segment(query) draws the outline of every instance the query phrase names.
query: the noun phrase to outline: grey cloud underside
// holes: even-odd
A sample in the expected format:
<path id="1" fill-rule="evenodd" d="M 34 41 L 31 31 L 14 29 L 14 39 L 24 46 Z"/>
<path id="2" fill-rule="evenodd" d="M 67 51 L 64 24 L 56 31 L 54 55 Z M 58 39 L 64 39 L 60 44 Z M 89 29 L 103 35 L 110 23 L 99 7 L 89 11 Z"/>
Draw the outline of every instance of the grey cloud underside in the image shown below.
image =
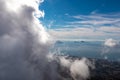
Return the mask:
<path id="1" fill-rule="evenodd" d="M 18 13 L 10 11 L 8 11 L 5 5 L 5 2 L 1 0 L 0 3 L 0 80 L 43 80 L 43 72 L 46 73 L 42 70 L 44 70 L 46 63 L 47 65 L 47 59 L 46 61 L 45 57 L 48 52 L 49 44 L 45 44 L 39 43 L 38 38 L 37 40 L 38 36 L 35 32 L 34 34 L 34 32 L 32 27 L 35 27 L 39 25 L 34 24 L 34 19 L 33 14 L 34 10 L 32 7 L 26 6 L 22 6 Z M 41 35 L 43 34 L 39 35 L 39 36 L 43 36 Z M 40 58 L 37 58 L 38 57 Z"/>

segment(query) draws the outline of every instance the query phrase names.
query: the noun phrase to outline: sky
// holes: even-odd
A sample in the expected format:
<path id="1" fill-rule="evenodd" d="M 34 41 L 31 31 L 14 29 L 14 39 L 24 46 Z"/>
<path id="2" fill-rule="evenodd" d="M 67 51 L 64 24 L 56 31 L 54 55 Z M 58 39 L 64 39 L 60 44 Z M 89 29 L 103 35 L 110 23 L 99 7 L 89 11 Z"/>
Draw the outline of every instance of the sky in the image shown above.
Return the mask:
<path id="1" fill-rule="evenodd" d="M 104 40 L 108 38 L 112 38 L 118 40 L 120 39 L 120 4 L 120 0 L 44 0 L 44 1 L 39 8 L 45 12 L 45 14 L 44 18 L 40 19 L 50 35 L 54 38 L 60 40 L 97 40 Z"/>

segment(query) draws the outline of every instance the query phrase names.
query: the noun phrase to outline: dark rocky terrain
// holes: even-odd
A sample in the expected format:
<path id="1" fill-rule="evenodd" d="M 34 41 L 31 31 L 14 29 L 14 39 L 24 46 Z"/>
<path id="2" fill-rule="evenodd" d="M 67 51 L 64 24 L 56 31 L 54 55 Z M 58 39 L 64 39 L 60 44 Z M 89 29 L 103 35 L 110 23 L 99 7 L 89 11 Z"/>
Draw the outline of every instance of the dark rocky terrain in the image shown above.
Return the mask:
<path id="1" fill-rule="evenodd" d="M 91 70 L 91 76 L 89 80 L 120 80 L 120 62 L 115 61 L 101 60 L 95 60 L 95 67 L 97 67 L 93 70 Z"/>
<path id="2" fill-rule="evenodd" d="M 95 62 L 95 69 L 91 69 L 90 72 L 90 77 L 86 80 L 120 80 L 120 62 L 115 61 L 111 61 L 99 59 L 90 59 L 90 60 Z M 73 80 L 71 76 L 70 77 L 70 73 L 67 69 L 63 68 L 60 68 L 59 66 L 59 73 L 62 75 L 60 76 L 64 78 L 61 80 Z M 73 59 L 75 59 L 74 57 Z"/>

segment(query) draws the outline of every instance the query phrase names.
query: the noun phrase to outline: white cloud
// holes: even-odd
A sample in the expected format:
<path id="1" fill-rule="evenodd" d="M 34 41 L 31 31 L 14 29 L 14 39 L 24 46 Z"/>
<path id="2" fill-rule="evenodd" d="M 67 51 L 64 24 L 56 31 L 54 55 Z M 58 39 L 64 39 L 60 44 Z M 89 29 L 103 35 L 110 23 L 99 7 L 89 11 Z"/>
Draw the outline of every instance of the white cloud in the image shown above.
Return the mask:
<path id="1" fill-rule="evenodd" d="M 120 44 L 119 43 L 119 42 L 111 38 L 109 39 L 107 39 L 104 44 L 105 46 L 110 47 L 114 47 Z"/>
<path id="2" fill-rule="evenodd" d="M 114 49 L 120 47 L 120 45 L 119 41 L 111 38 L 109 38 L 105 40 L 103 46 L 102 52 L 101 55 L 104 56 L 104 59 L 108 59 L 109 58 L 108 55 L 105 54 L 110 54 L 112 50 L 116 50 Z"/>
<path id="3" fill-rule="evenodd" d="M 67 28 L 53 29 L 49 29 L 48 33 L 54 37 L 54 38 L 59 39 L 96 39 L 103 40 L 110 37 L 118 38 L 120 35 L 117 33 L 120 33 L 120 28 L 116 27 L 109 27 L 111 28 L 105 27 L 103 27 L 105 26 L 98 28 L 94 30 L 95 29 L 90 27 L 88 28 L 82 28 L 78 27 L 72 28 Z"/>
<path id="4" fill-rule="evenodd" d="M 93 63 L 87 59 L 85 58 L 83 58 L 79 60 L 77 59 L 73 60 L 67 57 L 61 56 L 63 57 L 59 57 L 60 61 L 60 64 L 64 67 L 65 67 L 70 71 L 70 75 L 72 76 L 74 80 L 85 80 L 90 77 L 90 71 L 89 67 L 91 67 L 93 70 L 94 66 Z"/>
<path id="5" fill-rule="evenodd" d="M 120 28 L 118 27 L 113 27 L 115 26 L 110 27 L 106 27 L 105 26 L 98 28 L 98 30 L 108 32 L 119 34 L 120 34 Z"/>
<path id="6" fill-rule="evenodd" d="M 73 19 L 75 20 L 71 21 L 66 22 L 65 20 L 65 25 L 58 25 L 56 26 L 60 28 L 56 29 L 49 29 L 48 31 L 51 35 L 57 39 L 74 39 L 72 38 L 77 39 L 97 39 L 101 40 L 99 39 L 103 40 L 109 38 L 114 38 L 118 40 L 119 39 L 120 29 L 120 13 L 106 14 L 99 14 L 95 13 L 94 14 L 86 15 L 69 16 L 71 15 L 68 16 Z M 57 25 L 52 25 L 55 26 Z"/>
<path id="7" fill-rule="evenodd" d="M 53 73 L 57 72 L 54 69 L 52 71 L 50 67 L 46 66 L 47 65 L 48 61 L 48 60 L 46 57 L 49 52 L 50 44 L 51 46 L 50 37 L 48 33 L 47 33 L 41 23 L 40 23 L 38 18 L 36 18 L 35 14 L 38 13 L 36 14 L 40 13 L 41 16 L 38 17 L 43 17 L 43 12 L 38 9 L 39 5 L 38 1 L 42 2 L 41 0 L 0 0 L 0 78 L 6 80 L 43 80 L 44 77 L 46 77 L 46 75 L 45 75 L 46 67 L 56 76 L 51 77 L 53 75 L 48 73 L 46 73 L 47 74 L 48 74 L 49 80 L 54 80 L 54 78 L 58 75 Z M 53 68 L 54 68 L 54 66 L 52 67 Z M 35 2 L 37 1 L 37 3 Z M 50 64 L 49 66 L 51 66 Z"/>
<path id="8" fill-rule="evenodd" d="M 47 32 L 45 30 L 42 24 L 40 23 L 38 18 L 36 17 L 42 17 L 44 16 L 44 12 L 43 11 L 39 11 L 38 6 L 39 8 L 39 3 L 38 5 L 39 0 L 20 0 L 21 1 L 15 0 L 0 0 L 0 61 L 1 59 L 0 66 L 0 78 L 4 79 L 5 80 L 48 80 L 58 80 L 59 73 L 55 70 L 57 70 L 57 63 L 48 60 L 54 58 L 51 56 L 47 54 L 49 54 L 49 50 L 52 44 L 51 42 L 51 38 Z M 79 62 L 79 66 L 76 65 L 77 61 L 75 61 L 71 64 L 69 61 L 64 58 L 61 58 L 60 63 L 66 67 L 72 65 L 70 71 L 74 78 L 76 79 L 74 76 L 78 75 L 85 79 L 89 76 L 88 74 L 89 70 L 87 66 L 89 66 L 90 65 L 86 63 L 86 60 L 81 59 L 83 60 L 78 61 Z M 80 68 L 80 71 L 82 68 L 82 72 L 85 71 L 84 74 L 80 72 L 76 72 L 74 69 L 76 66 Z M 44 1 L 42 0 L 40 0 L 40 3 Z M 84 29 L 80 29 L 80 30 L 85 31 Z M 75 31 L 80 31 L 76 29 L 75 29 Z M 41 16 L 36 16 L 39 15 L 40 14 Z"/>
<path id="9" fill-rule="evenodd" d="M 67 57 L 64 56 L 60 57 L 60 64 L 64 67 L 65 67 L 69 68 L 71 64 L 72 61 L 70 59 L 66 59 L 66 58 Z"/>
<path id="10" fill-rule="evenodd" d="M 120 23 L 120 16 L 119 18 L 120 14 L 120 13 L 116 14 L 96 14 L 86 15 L 82 15 L 72 16 L 73 18 L 78 19 L 78 20 L 71 22 L 69 22 L 67 23 L 72 24 L 76 25 L 74 24 L 85 25 L 94 26 L 97 27 L 95 26 L 99 27 L 107 25 L 106 24 L 110 26 L 116 25 L 114 26 L 117 27 L 118 27 Z"/>
<path id="11" fill-rule="evenodd" d="M 81 59 L 83 60 L 75 60 L 72 64 L 70 68 L 71 74 L 74 79 L 75 80 L 82 80 L 83 78 L 83 80 L 88 78 L 89 76 L 90 75 L 88 66 L 85 61 L 87 60 L 85 59 Z"/>

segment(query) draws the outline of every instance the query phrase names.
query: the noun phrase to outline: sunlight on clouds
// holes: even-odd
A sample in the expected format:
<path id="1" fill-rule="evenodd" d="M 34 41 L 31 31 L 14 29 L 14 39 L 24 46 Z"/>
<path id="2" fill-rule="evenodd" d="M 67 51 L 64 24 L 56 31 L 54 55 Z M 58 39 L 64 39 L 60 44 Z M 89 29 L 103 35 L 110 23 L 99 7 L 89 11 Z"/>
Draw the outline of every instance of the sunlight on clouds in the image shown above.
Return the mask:
<path id="1" fill-rule="evenodd" d="M 32 6 L 35 7 L 37 5 L 32 1 L 34 0 L 29 1 L 31 0 L 9 0 L 7 3 L 8 8 L 12 10 L 16 10 L 15 11 L 19 8 L 20 8 L 21 4 L 22 5 Z"/>
<path id="2" fill-rule="evenodd" d="M 36 25 L 34 25 L 33 30 L 34 28 L 34 32 L 36 35 L 41 34 L 43 35 L 41 36 L 39 36 L 39 38 L 42 43 L 46 43 L 48 39 L 48 35 L 49 36 L 45 31 L 45 30 L 42 25 L 39 24 L 41 24 L 39 20 L 36 18 L 44 17 L 45 14 L 44 11 L 41 11 L 38 9 L 39 5 L 37 5 L 41 3 L 45 0 L 8 0 L 10 1 L 6 2 L 7 8 L 8 10 L 16 12 L 16 13 L 19 12 L 20 8 L 21 10 L 21 5 L 22 7 L 25 6 L 31 7 L 36 11 L 33 12 L 33 16 L 31 17 L 34 17 L 34 23 L 40 26 L 36 27 Z"/>
<path id="3" fill-rule="evenodd" d="M 34 8 L 36 11 L 35 13 L 36 17 L 44 17 L 45 14 L 44 11 L 39 11 L 38 8 L 38 4 L 42 3 L 44 0 L 8 0 L 6 3 L 8 11 L 9 10 L 11 10 L 17 12 L 18 10 L 18 8 L 19 10 L 21 6 L 28 6 L 29 8 L 29 6 Z"/>

